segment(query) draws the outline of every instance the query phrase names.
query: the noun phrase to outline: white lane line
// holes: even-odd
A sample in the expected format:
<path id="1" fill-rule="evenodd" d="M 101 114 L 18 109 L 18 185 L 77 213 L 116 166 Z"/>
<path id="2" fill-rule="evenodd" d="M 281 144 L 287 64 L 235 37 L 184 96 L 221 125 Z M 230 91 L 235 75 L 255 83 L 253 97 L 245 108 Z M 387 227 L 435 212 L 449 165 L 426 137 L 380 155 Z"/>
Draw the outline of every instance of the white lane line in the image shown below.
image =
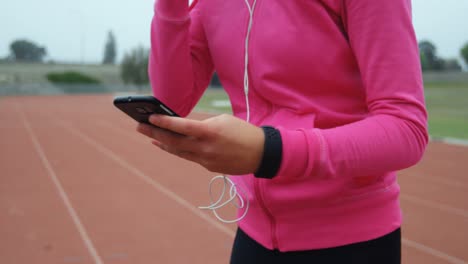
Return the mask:
<path id="1" fill-rule="evenodd" d="M 467 262 L 463 260 L 449 255 L 445 253 L 440 251 L 424 245 L 414 241 L 409 240 L 405 238 L 402 238 L 402 244 L 415 249 L 444 260 L 449 263 L 454 264 L 467 264 L 468 262 Z"/>
<path id="2" fill-rule="evenodd" d="M 466 139 L 457 138 L 447 137 L 430 137 L 430 140 L 434 142 L 440 142 L 448 145 L 452 145 L 462 147 L 468 147 L 468 140 Z"/>
<path id="3" fill-rule="evenodd" d="M 424 199 L 418 198 L 418 197 L 405 194 L 400 194 L 400 198 L 403 200 L 409 201 L 415 203 L 429 207 L 443 211 L 461 216 L 467 218 L 468 218 L 468 211 L 450 206 L 442 203 L 428 201 Z"/>
<path id="4" fill-rule="evenodd" d="M 49 175 L 66 207 L 68 212 L 77 228 L 80 235 L 85 245 L 91 256 L 96 264 L 102 264 L 104 263 L 99 255 L 79 217 L 71 203 L 66 192 L 62 186 L 46 155 L 35 134 L 31 127 L 30 123 L 24 114 L 16 104 L 16 111 L 20 114 L 22 122 L 27 131 L 34 146 L 36 151 L 40 158 Z"/>
<path id="5" fill-rule="evenodd" d="M 191 204 L 180 196 L 175 193 L 141 171 L 133 166 L 124 159 L 115 153 L 98 142 L 89 137 L 75 128 L 71 125 L 65 122 L 56 122 L 61 126 L 68 130 L 73 134 L 80 138 L 87 143 L 92 146 L 98 151 L 103 154 L 107 156 L 111 159 L 130 172 L 134 174 L 157 190 L 176 202 L 183 207 L 187 209 L 197 216 L 208 222 L 210 224 L 217 229 L 230 237 L 234 237 L 235 232 L 230 229 L 211 217 L 206 214 L 201 212 L 198 208 Z"/>

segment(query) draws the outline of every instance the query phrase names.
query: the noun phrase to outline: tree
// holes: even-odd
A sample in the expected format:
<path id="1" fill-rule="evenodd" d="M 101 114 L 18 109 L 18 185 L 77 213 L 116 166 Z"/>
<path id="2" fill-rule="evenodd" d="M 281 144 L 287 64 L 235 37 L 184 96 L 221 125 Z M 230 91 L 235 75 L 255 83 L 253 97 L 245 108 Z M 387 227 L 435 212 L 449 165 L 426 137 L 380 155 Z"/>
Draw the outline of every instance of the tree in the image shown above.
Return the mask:
<path id="1" fill-rule="evenodd" d="M 116 49 L 116 40 L 114 35 L 112 31 L 109 31 L 108 34 L 107 41 L 105 45 L 104 56 L 103 60 L 103 64 L 115 64 L 117 52 Z"/>
<path id="2" fill-rule="evenodd" d="M 456 59 L 447 59 L 443 61 L 443 67 L 444 71 L 461 71 L 462 69 L 462 68 L 458 60 Z"/>
<path id="3" fill-rule="evenodd" d="M 426 71 L 429 70 L 430 66 L 429 65 L 428 60 L 425 55 L 424 53 L 420 52 L 420 58 L 422 71 Z"/>
<path id="4" fill-rule="evenodd" d="M 38 45 L 31 41 L 22 39 L 23 40 L 17 40 L 11 43 L 10 47 L 11 55 L 12 59 L 16 61 L 40 62 L 42 62 L 47 53 L 46 48 Z"/>
<path id="5" fill-rule="evenodd" d="M 443 70 L 443 60 L 438 57 L 437 55 L 437 51 L 435 45 L 429 41 L 426 40 L 419 42 L 418 46 L 419 46 L 421 61 L 423 71 L 427 70 L 431 70 L 438 71 Z"/>
<path id="6" fill-rule="evenodd" d="M 467 66 L 468 64 L 468 42 L 462 47 L 461 52 L 462 58 L 463 58 Z"/>
<path id="7" fill-rule="evenodd" d="M 215 88 L 222 87 L 222 85 L 219 78 L 218 74 L 215 72 L 212 77 L 210 84 L 211 86 Z"/>
<path id="8" fill-rule="evenodd" d="M 149 50 L 140 46 L 125 54 L 122 62 L 121 69 L 121 77 L 126 84 L 131 83 L 138 85 L 146 84 L 149 82 L 148 73 L 148 62 Z"/>

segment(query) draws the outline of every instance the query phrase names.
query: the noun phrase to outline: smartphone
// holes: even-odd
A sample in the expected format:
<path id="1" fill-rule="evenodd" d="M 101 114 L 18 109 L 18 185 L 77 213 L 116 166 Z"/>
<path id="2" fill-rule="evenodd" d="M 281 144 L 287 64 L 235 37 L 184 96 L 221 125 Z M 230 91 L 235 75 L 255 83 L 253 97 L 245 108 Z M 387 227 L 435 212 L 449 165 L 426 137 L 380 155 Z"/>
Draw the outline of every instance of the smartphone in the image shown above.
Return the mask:
<path id="1" fill-rule="evenodd" d="M 115 106 L 132 118 L 138 122 L 143 123 L 150 124 L 148 119 L 150 115 L 155 114 L 160 114 L 179 117 L 179 115 L 177 114 L 167 106 L 153 96 L 139 95 L 133 95 L 131 96 L 121 96 L 115 97 L 113 102 Z"/>

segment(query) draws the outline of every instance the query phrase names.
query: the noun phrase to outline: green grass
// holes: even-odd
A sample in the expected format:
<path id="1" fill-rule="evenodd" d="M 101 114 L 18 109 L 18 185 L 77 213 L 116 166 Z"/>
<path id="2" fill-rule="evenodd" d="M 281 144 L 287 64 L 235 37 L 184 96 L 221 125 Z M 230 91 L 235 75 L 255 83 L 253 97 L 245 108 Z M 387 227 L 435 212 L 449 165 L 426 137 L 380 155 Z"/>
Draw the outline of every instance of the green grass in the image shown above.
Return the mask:
<path id="1" fill-rule="evenodd" d="M 460 82 L 431 82 L 425 84 L 425 90 L 426 104 L 429 115 L 429 119 L 428 123 L 430 135 L 434 137 L 450 137 L 468 139 L 468 83 Z M 203 111 L 209 111 L 223 113 L 231 113 L 230 107 L 215 107 L 211 104 L 216 100 L 228 100 L 228 97 L 222 89 L 208 89 L 197 106 L 196 110 Z"/>
<path id="2" fill-rule="evenodd" d="M 426 89 L 425 90 L 426 103 L 429 115 L 429 131 L 432 137 L 451 137 L 468 139 L 468 83 L 458 83 L 454 84 L 446 83 L 430 83 L 425 85 Z"/>
<path id="3" fill-rule="evenodd" d="M 429 129 L 431 136 L 436 137 L 451 137 L 455 138 L 468 139 L 468 122 L 453 118 L 435 117 L 429 117 Z"/>
<path id="4" fill-rule="evenodd" d="M 97 78 L 91 77 L 82 73 L 74 71 L 67 71 L 65 72 L 52 72 L 47 74 L 46 77 L 49 81 L 53 83 L 64 84 L 99 84 L 100 82 Z"/>
<path id="5" fill-rule="evenodd" d="M 49 64 L 27 63 L 0 63 L 0 84 L 25 83 L 46 84 L 50 82 L 47 79 L 46 75 L 51 72 L 76 71 L 88 75 L 101 81 L 101 83 L 110 85 L 115 84 L 121 84 L 123 83 L 120 77 L 120 67 L 117 65 L 89 65 L 67 64 Z"/>
<path id="6" fill-rule="evenodd" d="M 232 113 L 231 109 L 232 108 L 228 106 L 222 107 L 216 107 L 212 105 L 216 101 L 222 101 L 229 100 L 229 98 L 225 91 L 223 89 L 211 88 L 206 91 L 198 103 L 195 110 L 200 111 L 216 112 L 223 113 Z"/>

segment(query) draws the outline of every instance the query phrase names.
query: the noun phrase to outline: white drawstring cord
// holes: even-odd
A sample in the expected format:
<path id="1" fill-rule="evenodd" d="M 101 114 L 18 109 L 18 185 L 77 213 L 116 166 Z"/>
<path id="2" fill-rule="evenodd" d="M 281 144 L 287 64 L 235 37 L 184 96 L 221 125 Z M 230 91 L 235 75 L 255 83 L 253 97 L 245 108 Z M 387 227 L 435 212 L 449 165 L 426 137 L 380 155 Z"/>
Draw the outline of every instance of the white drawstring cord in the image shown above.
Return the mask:
<path id="1" fill-rule="evenodd" d="M 239 189 L 246 195 L 247 195 L 246 191 L 239 186 L 238 186 L 230 179 L 224 175 L 218 175 L 211 179 L 209 186 L 209 192 L 211 203 L 209 206 L 200 206 L 199 208 L 203 210 L 211 210 L 218 220 L 224 223 L 234 223 L 239 221 L 243 219 L 246 215 L 248 211 L 249 207 L 249 200 L 242 197 L 237 190 Z M 248 73 L 249 51 L 249 45 L 250 33 L 252 28 L 253 22 L 253 14 L 257 0 L 254 0 L 252 7 L 249 2 L 250 0 L 245 0 L 249 13 L 249 21 L 245 41 L 244 87 L 244 91 L 246 103 L 246 121 L 250 123 L 250 109 L 248 93 L 249 93 L 249 77 Z M 240 209 L 245 207 L 244 213 L 239 217 L 235 219 L 231 220 L 227 220 L 223 218 L 218 214 L 216 210 L 221 208 L 227 205 L 234 201 L 234 206 Z M 212 191 L 212 186 L 214 182 L 219 179 L 223 179 L 223 188 L 219 198 L 215 203 L 214 201 Z M 229 192 L 229 198 L 223 202 L 224 197 L 226 192 L 226 186 L 228 183 L 230 185 Z M 239 200 L 240 204 L 235 202 L 236 196 Z"/>

